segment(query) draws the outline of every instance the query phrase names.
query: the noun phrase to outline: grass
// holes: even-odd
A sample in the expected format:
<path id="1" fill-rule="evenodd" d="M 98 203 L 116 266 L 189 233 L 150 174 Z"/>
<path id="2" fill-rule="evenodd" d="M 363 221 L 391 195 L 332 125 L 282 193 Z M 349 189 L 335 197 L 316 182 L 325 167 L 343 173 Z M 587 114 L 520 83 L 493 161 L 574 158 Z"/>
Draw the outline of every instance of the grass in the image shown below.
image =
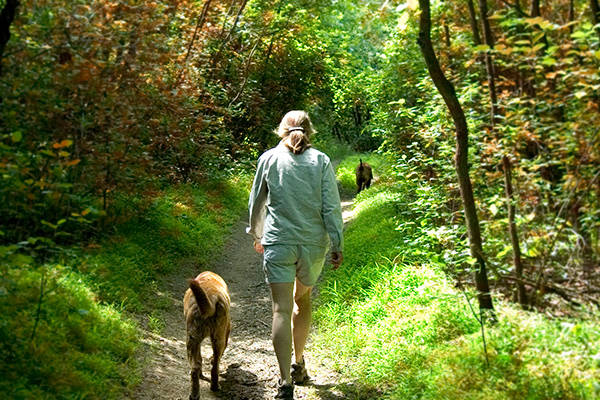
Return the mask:
<path id="1" fill-rule="evenodd" d="M 250 176 L 243 174 L 220 183 L 214 182 L 201 185 L 172 187 L 154 198 L 145 209 L 140 209 L 139 217 L 116 226 L 114 234 L 81 252 L 65 266 L 55 264 L 35 265 L 30 263 L 31 259 L 9 257 L 7 248 L 0 248 L 0 358 L 0 397 L 13 400 L 44 399 L 87 399 L 110 400 L 123 398 L 123 393 L 140 382 L 140 365 L 136 364 L 135 353 L 140 341 L 139 326 L 130 316 L 132 312 L 148 314 L 149 329 L 159 335 L 166 326 L 156 309 L 162 305 L 154 301 L 150 305 L 148 299 L 156 299 L 157 281 L 164 275 L 173 272 L 180 263 L 192 261 L 202 267 L 219 251 L 232 223 L 237 220 L 246 206 Z"/>
<path id="2" fill-rule="evenodd" d="M 373 169 L 373 175 L 381 180 L 387 179 L 390 172 L 391 164 L 391 160 L 387 157 L 373 153 L 363 153 L 359 154 L 354 154 L 343 159 L 337 167 L 336 175 L 342 189 L 346 191 L 355 192 L 356 190 L 356 177 L 355 172 L 360 160 L 371 165 Z"/>
<path id="3" fill-rule="evenodd" d="M 144 300 L 156 291 L 156 281 L 160 275 L 172 272 L 184 259 L 204 267 L 219 252 L 233 222 L 239 218 L 241 212 L 246 209 L 249 181 L 247 176 L 239 176 L 227 182 L 211 183 L 201 186 L 180 186 L 171 188 L 156 198 L 152 205 L 137 218 L 118 227 L 115 234 L 100 244 L 93 253 L 80 267 L 90 279 L 102 301 L 119 304 L 127 310 L 139 312 L 144 311 L 146 307 Z M 158 305 L 152 304 L 152 309 Z"/>
<path id="4" fill-rule="evenodd" d="M 341 142 L 335 138 L 334 138 L 329 135 L 317 134 L 313 142 L 313 146 L 319 150 L 323 152 L 329 156 L 331 160 L 340 160 L 352 155 L 354 153 L 349 145 Z"/>
<path id="5" fill-rule="evenodd" d="M 33 271 L 11 267 L 5 264 L 2 268 L 2 287 L 4 291 L 0 299 L 0 392 L 3 398 L 14 399 L 68 399 L 75 398 L 98 399 L 118 399 L 124 389 L 137 383 L 139 379 L 132 357 L 137 347 L 138 337 L 136 324 L 126 318 L 113 306 L 99 303 L 81 275 L 60 265 L 45 265 Z M 42 277 L 45 289 L 39 315 L 38 310 Z"/>
<path id="6" fill-rule="evenodd" d="M 431 201 L 432 193 L 401 178 L 403 174 L 397 172 L 395 180 L 390 178 L 359 195 L 355 207 L 355 218 L 345 232 L 345 262 L 339 270 L 326 272 L 321 285 L 315 318 L 318 332 L 314 339 L 315 348 L 341 373 L 382 399 L 590 399 L 600 397 L 600 332 L 597 315 L 588 320 L 568 319 L 552 319 L 540 314 L 520 310 L 515 304 L 496 302 L 499 324 L 486 329 L 488 368 L 484 353 L 480 327 L 464 296 L 444 273 L 446 269 L 434 225 L 436 201 Z M 352 159 L 340 163 L 342 178 L 356 161 Z M 473 293 L 468 293 L 475 308 Z"/>

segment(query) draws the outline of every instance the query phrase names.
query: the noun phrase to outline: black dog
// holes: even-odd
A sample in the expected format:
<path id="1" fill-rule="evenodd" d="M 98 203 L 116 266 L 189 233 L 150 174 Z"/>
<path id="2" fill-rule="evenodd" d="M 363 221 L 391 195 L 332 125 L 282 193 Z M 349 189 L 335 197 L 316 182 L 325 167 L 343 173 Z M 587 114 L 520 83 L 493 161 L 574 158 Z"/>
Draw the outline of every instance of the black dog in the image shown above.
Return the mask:
<path id="1" fill-rule="evenodd" d="M 361 162 L 363 161 L 360 158 L 360 162 L 356 169 L 356 174 L 357 194 L 362 190 L 370 187 L 371 181 L 373 179 L 372 168 L 369 164 Z"/>

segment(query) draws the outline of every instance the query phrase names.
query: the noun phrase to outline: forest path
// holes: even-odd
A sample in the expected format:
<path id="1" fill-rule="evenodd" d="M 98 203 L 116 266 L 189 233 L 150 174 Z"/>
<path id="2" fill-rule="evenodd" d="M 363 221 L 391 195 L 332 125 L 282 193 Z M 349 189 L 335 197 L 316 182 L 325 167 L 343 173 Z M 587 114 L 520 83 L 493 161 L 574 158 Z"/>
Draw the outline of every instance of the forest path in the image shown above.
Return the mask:
<path id="1" fill-rule="evenodd" d="M 262 269 L 262 256 L 254 251 L 251 237 L 245 233 L 246 221 L 243 217 L 234 225 L 220 257 L 206 269 L 219 273 L 228 284 L 232 301 L 232 334 L 221 364 L 221 392 L 210 392 L 208 381 L 200 381 L 200 399 L 245 400 L 274 399 L 279 372 L 271 340 L 272 309 L 269 288 L 265 281 Z M 145 317 L 143 334 L 145 365 L 141 384 L 124 398 L 138 400 L 166 399 L 171 400 L 187 400 L 189 395 L 189 367 L 186 354 L 185 338 L 186 334 L 183 315 L 183 298 L 188 278 L 193 278 L 204 269 L 190 262 L 181 265 L 158 285 L 162 288 L 160 295 L 168 299 L 168 306 L 156 311 L 165 324 L 160 335 L 148 328 L 149 317 Z M 336 389 L 339 384 L 352 389 L 352 382 L 340 383 L 340 376 L 326 366 L 327 361 L 312 353 L 310 339 L 306 351 L 307 367 L 314 381 L 308 386 L 295 388 L 295 399 L 312 400 L 363 399 L 358 388 L 356 396 L 349 396 Z M 210 376 L 210 359 L 212 352 L 208 338 L 202 346 L 204 376 Z M 342 193 L 345 223 L 352 217 L 353 199 Z"/>

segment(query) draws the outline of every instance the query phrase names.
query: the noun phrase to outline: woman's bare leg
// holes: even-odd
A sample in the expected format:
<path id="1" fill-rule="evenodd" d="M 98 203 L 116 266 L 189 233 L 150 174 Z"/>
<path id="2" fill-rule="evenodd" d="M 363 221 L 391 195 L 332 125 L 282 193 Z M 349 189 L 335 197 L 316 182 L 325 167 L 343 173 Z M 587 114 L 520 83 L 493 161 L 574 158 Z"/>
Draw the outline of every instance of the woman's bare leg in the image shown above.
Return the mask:
<path id="1" fill-rule="evenodd" d="M 296 278 L 296 283 L 294 297 L 295 305 L 293 315 L 293 337 L 294 355 L 296 363 L 301 363 L 303 360 L 303 354 L 308 337 L 311 325 L 311 294 L 312 286 L 305 286 Z"/>
<path id="2" fill-rule="evenodd" d="M 291 384 L 292 382 L 290 373 L 292 353 L 292 333 L 291 322 L 294 305 L 294 282 L 288 283 L 270 283 L 272 297 L 273 307 L 272 339 L 281 374 L 281 379 L 283 384 Z"/>

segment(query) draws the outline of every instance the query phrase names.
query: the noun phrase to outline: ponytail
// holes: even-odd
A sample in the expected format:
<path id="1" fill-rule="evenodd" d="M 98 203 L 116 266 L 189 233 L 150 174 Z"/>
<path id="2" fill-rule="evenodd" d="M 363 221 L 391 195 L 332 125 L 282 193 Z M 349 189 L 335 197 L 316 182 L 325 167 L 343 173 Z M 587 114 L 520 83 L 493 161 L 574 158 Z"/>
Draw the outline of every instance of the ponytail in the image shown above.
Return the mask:
<path id="1" fill-rule="evenodd" d="M 315 133 L 314 128 L 307 113 L 304 111 L 290 111 L 283 118 L 276 133 L 282 138 L 282 142 L 293 154 L 302 154 L 307 148 L 311 147 L 310 139 L 311 135 Z"/>
<path id="2" fill-rule="evenodd" d="M 285 137 L 283 142 L 286 147 L 295 154 L 302 154 L 307 148 L 311 146 L 310 141 L 306 135 L 303 128 L 299 127 L 293 127 L 288 130 L 289 132 L 288 136 Z"/>

